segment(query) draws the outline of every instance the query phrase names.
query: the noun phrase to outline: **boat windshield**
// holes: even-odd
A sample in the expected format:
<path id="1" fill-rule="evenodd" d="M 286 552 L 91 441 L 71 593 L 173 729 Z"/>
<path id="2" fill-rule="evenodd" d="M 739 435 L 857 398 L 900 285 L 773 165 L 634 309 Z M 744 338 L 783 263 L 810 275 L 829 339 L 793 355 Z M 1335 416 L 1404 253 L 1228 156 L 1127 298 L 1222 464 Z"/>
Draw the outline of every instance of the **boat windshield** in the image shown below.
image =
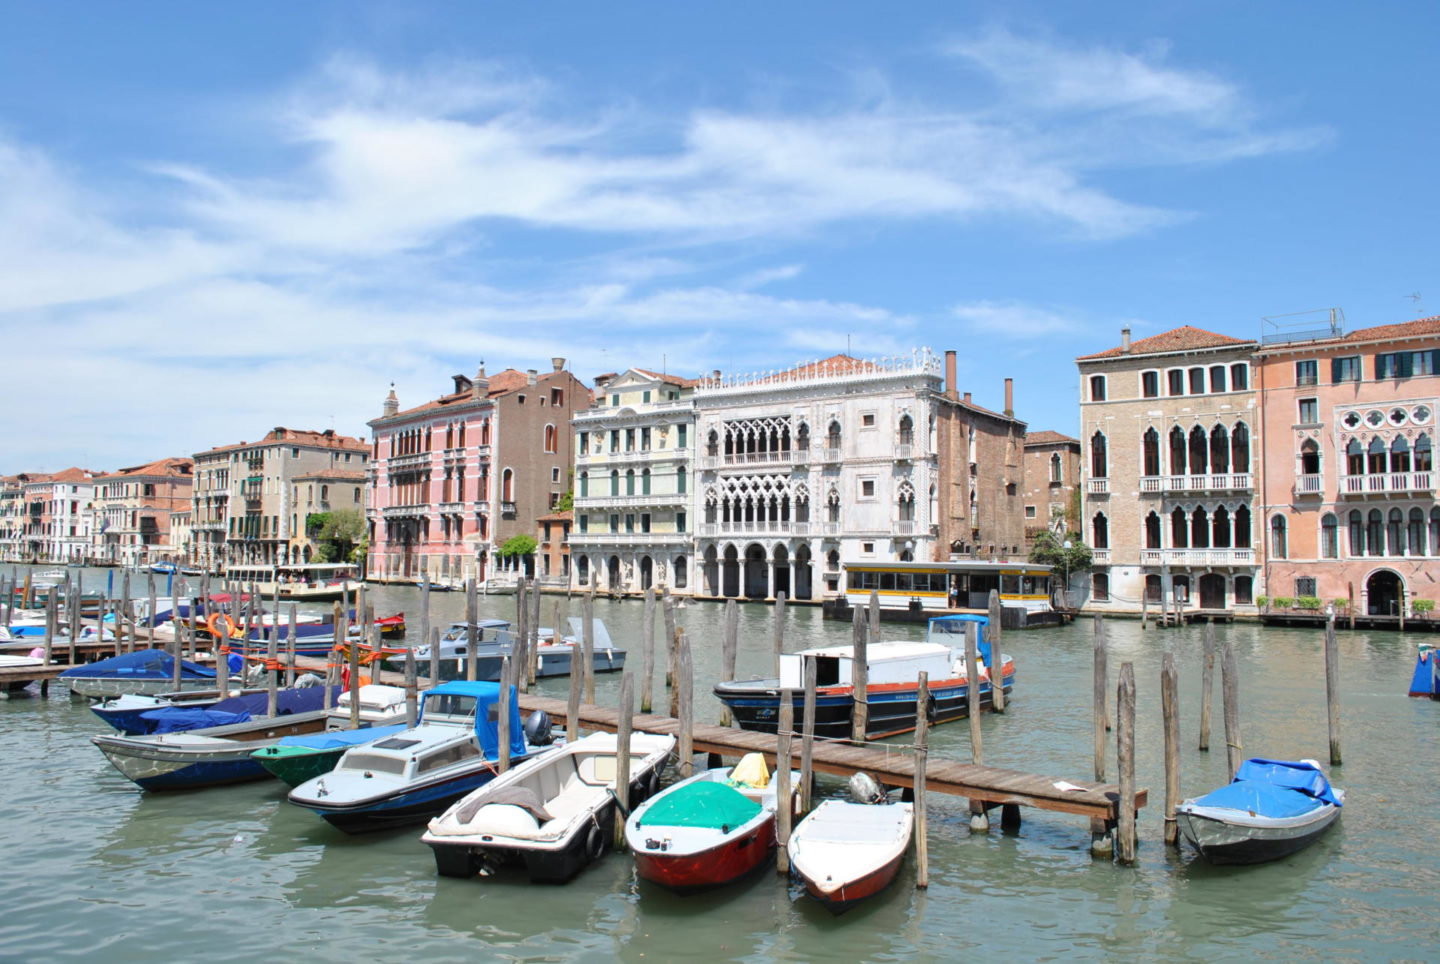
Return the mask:
<path id="1" fill-rule="evenodd" d="M 403 775 L 408 762 L 408 758 L 401 756 L 392 756 L 373 753 L 356 753 L 352 751 L 344 756 L 340 767 L 349 770 L 365 770 L 399 775 Z"/>
<path id="2" fill-rule="evenodd" d="M 470 695 L 451 693 L 426 694 L 423 717 L 428 721 L 438 718 L 447 718 L 463 720 L 472 719 L 476 713 L 477 703 L 476 697 Z"/>

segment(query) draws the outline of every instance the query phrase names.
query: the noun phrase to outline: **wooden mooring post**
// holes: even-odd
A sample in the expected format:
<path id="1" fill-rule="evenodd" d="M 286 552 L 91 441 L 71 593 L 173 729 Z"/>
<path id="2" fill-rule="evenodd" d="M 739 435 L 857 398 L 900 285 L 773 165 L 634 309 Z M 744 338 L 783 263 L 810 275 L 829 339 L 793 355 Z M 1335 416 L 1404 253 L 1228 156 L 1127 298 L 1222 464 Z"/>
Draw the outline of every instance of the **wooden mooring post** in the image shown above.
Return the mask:
<path id="1" fill-rule="evenodd" d="M 1227 640 L 1223 645 L 1221 655 L 1223 710 L 1225 735 L 1229 773 L 1233 777 L 1243 760 L 1243 743 L 1240 731 L 1238 670 L 1231 642 Z"/>
<path id="2" fill-rule="evenodd" d="M 991 658 L 990 674 L 991 678 L 992 704 L 994 712 L 1005 713 L 1006 701 L 1003 684 L 1003 660 L 1001 649 L 1003 634 L 1003 615 L 1000 598 L 997 590 L 991 589 L 988 599 L 988 625 L 986 629 L 986 636 L 990 646 Z"/>
<path id="3" fill-rule="evenodd" d="M 418 690 L 417 667 L 413 648 L 406 650 L 404 669 L 404 684 L 406 699 L 406 727 L 415 727 L 418 716 Z"/>
<path id="4" fill-rule="evenodd" d="M 816 707 L 817 673 L 816 659 L 812 657 L 804 657 L 804 687 L 800 773 L 800 812 L 806 813 L 810 812 L 814 787 L 813 764 L 814 736 Z"/>
<path id="5" fill-rule="evenodd" d="M 661 606 L 665 631 L 666 669 L 664 683 L 667 689 L 673 689 L 675 669 L 674 656 L 674 644 L 676 621 L 674 602 L 670 595 L 668 587 L 661 587 Z M 674 717 L 672 696 L 672 711 L 670 715 Z"/>
<path id="6" fill-rule="evenodd" d="M 1106 734 L 1108 725 L 1106 632 L 1102 615 L 1096 614 L 1094 618 L 1093 659 L 1093 719 L 1094 779 L 1101 782 L 1105 781 L 1106 763 Z"/>
<path id="7" fill-rule="evenodd" d="M 675 688 L 678 698 L 679 743 L 678 747 L 679 759 L 676 774 L 683 779 L 694 774 L 694 724 L 693 667 L 691 651 L 683 627 L 676 627 L 676 684 Z"/>
<path id="8" fill-rule="evenodd" d="M 643 601 L 641 644 L 640 701 L 640 712 L 649 714 L 652 710 L 654 663 L 654 642 L 656 599 L 654 587 L 647 587 L 644 592 Z M 722 719 L 722 723 L 728 726 L 728 721 Z M 721 712 L 728 713 L 728 709 Z"/>
<path id="9" fill-rule="evenodd" d="M 852 612 L 852 679 L 853 695 L 851 740 L 857 743 L 866 743 L 868 733 L 868 630 L 864 613 L 857 606 Z"/>
<path id="10" fill-rule="evenodd" d="M 429 645 L 430 679 L 430 686 L 437 686 L 441 683 L 440 656 L 440 645 L 441 635 L 439 626 L 430 628 L 428 641 Z"/>
<path id="11" fill-rule="evenodd" d="M 913 766 L 914 780 L 912 795 L 916 864 L 916 889 L 928 889 L 928 818 L 926 802 L 928 759 L 928 714 L 917 713 L 916 737 Z M 918 675 L 917 698 L 927 704 L 929 700 L 928 672 L 921 671 Z"/>
<path id="12" fill-rule="evenodd" d="M 782 688 L 779 693 L 779 715 L 777 729 L 776 770 L 774 778 L 777 792 L 777 847 L 776 858 L 777 872 L 783 875 L 788 874 L 790 866 L 788 848 L 793 812 L 791 778 L 791 742 L 793 730 L 794 694 L 792 689 Z"/>
<path id="13" fill-rule="evenodd" d="M 625 822 L 631 807 L 630 790 L 630 745 L 633 728 L 634 703 L 633 696 L 634 683 L 632 671 L 628 668 L 622 671 L 618 708 L 616 737 L 617 743 L 615 785 L 613 789 L 617 802 L 613 824 L 614 849 L 623 851 L 625 844 Z M 653 603 L 653 595 L 647 588 L 647 602 Z"/>
<path id="14" fill-rule="evenodd" d="M 511 735 L 511 709 L 515 695 L 513 690 L 515 678 L 518 667 L 510 654 L 503 654 L 501 660 L 498 729 L 499 751 L 497 765 L 498 772 L 503 773 L 510 769 Z"/>
<path id="15" fill-rule="evenodd" d="M 1136 825 L 1135 739 L 1135 703 L 1136 697 L 1133 664 L 1129 661 L 1122 663 L 1117 691 L 1117 762 L 1119 789 L 1119 798 L 1117 821 L 1117 858 L 1122 863 L 1129 864 L 1135 862 L 1137 846 Z"/>
<path id="16" fill-rule="evenodd" d="M 967 712 L 971 749 L 972 765 L 984 765 L 981 720 L 981 702 L 978 653 L 978 624 L 968 621 L 965 625 L 965 662 L 967 678 Z M 986 832 L 989 828 L 988 816 L 983 800 L 971 799 L 970 805 L 971 816 L 970 825 L 971 832 Z M 917 726 L 923 717 L 928 727 L 930 712 L 929 691 L 927 683 L 922 701 L 917 693 Z"/>
<path id="17" fill-rule="evenodd" d="M 1161 698 L 1164 733 L 1165 789 L 1164 822 L 1164 838 L 1166 843 L 1172 846 L 1179 846 L 1179 833 L 1175 813 L 1180 800 L 1179 714 L 1178 675 L 1174 653 L 1168 651 L 1163 655 L 1161 677 Z"/>
<path id="18" fill-rule="evenodd" d="M 466 581 L 466 609 L 467 639 L 466 662 L 466 681 L 476 681 L 478 677 L 478 662 L 477 589 L 475 580 L 471 578 Z"/>
<path id="19" fill-rule="evenodd" d="M 726 600 L 723 626 L 720 681 L 730 681 L 735 679 L 738 644 L 738 602 L 732 598 Z M 733 726 L 733 716 L 729 705 L 722 702 L 719 721 L 722 726 Z"/>
<path id="20" fill-rule="evenodd" d="M 582 664 L 580 668 L 583 685 L 584 700 L 588 704 L 595 704 L 594 639 L 594 590 L 585 596 L 582 625 Z M 572 652 L 572 673 L 576 672 Z"/>
<path id="21" fill-rule="evenodd" d="M 583 672 L 580 667 L 576 666 L 572 648 L 572 660 L 568 698 L 566 713 L 567 742 L 573 743 L 580 738 L 580 725 L 579 710 L 583 687 Z"/>
<path id="22" fill-rule="evenodd" d="M 1341 765 L 1341 736 L 1339 658 L 1334 611 L 1332 606 L 1327 613 L 1324 642 L 1324 652 L 1329 740 L 1329 761 L 1332 766 Z"/>
<path id="23" fill-rule="evenodd" d="M 780 668 L 781 656 L 784 651 L 784 621 L 786 601 L 786 595 L 784 591 L 776 592 L 773 614 L 773 650 L 775 671 L 777 678 L 780 674 Z"/>
<path id="24" fill-rule="evenodd" d="M 1208 753 L 1210 735 L 1213 698 L 1213 682 L 1215 658 L 1215 630 L 1213 622 L 1207 622 L 1204 628 L 1202 655 L 1201 708 L 1200 714 L 1198 750 Z"/>
<path id="25" fill-rule="evenodd" d="M 418 638 L 422 644 L 429 642 L 431 617 L 430 610 L 430 598 L 431 592 L 427 566 L 425 565 L 422 557 L 420 596 L 420 617 Z M 432 649 L 431 685 L 438 685 L 438 673 L 435 667 L 435 659 L 437 655 Z"/>

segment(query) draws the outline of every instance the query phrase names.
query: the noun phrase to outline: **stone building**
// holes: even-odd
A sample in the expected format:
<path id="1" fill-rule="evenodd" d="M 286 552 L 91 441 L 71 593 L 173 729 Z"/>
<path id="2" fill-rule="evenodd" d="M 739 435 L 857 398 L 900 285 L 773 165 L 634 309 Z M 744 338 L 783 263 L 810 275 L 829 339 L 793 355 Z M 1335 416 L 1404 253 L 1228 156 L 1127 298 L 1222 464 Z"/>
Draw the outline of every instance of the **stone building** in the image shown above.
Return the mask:
<path id="1" fill-rule="evenodd" d="M 1077 358 L 1081 385 L 1082 472 L 1084 476 L 1083 536 L 1094 551 L 1088 610 L 1138 612 L 1145 597 L 1152 607 L 1179 594 L 1192 608 L 1254 612 L 1260 531 L 1255 482 L 1260 426 L 1252 374 L 1256 342 L 1184 326 L 1133 342 L 1124 328 L 1120 346 Z"/>
<path id="2" fill-rule="evenodd" d="M 570 584 L 571 560 L 570 540 L 573 521 L 573 510 L 563 510 L 540 516 L 537 520 L 537 569 L 536 578 L 543 585 L 564 586 Z"/>
<path id="3" fill-rule="evenodd" d="M 431 579 L 488 581 L 495 575 L 507 582 L 520 574 L 520 566 L 533 575 L 534 558 L 499 560 L 496 553 L 513 535 L 533 535 L 538 517 L 553 512 L 569 487 L 572 458 L 571 417 L 591 404 L 588 388 L 565 369 L 564 358 L 553 358 L 551 372 L 506 370 L 488 377 L 482 367 L 474 378 L 455 374 L 453 392 L 402 412 L 393 390 L 385 402 L 382 416 L 368 423 L 374 433 L 370 477 L 368 577 L 383 581 L 416 582 L 424 564 Z"/>
<path id="4" fill-rule="evenodd" d="M 293 548 L 297 543 L 296 528 L 305 524 L 295 503 L 297 479 L 316 472 L 364 472 L 371 448 L 360 439 L 336 434 L 333 430 L 313 431 L 277 427 L 257 442 L 242 442 L 197 453 L 194 458 L 196 483 L 192 492 L 192 527 L 199 564 L 217 567 L 227 564 L 281 564 L 303 562 L 303 552 L 298 558 Z"/>
<path id="5" fill-rule="evenodd" d="M 29 473 L 21 476 L 21 498 L 24 514 L 20 539 L 20 559 L 32 561 L 81 561 L 90 553 L 91 525 L 90 504 L 94 497 L 96 472 L 72 466 L 57 473 Z"/>
<path id="6" fill-rule="evenodd" d="M 24 527 L 26 514 L 24 496 L 25 474 L 18 474 L 13 476 L 0 476 L 0 561 L 15 562 L 24 558 Z"/>
<path id="7" fill-rule="evenodd" d="M 696 380 L 632 368 L 620 374 L 596 378 L 594 408 L 575 414 L 572 426 L 575 437 L 574 529 L 569 533 L 573 583 L 615 593 L 637 593 L 661 584 L 680 594 L 692 593 L 695 399 Z"/>
<path id="8" fill-rule="evenodd" d="M 1027 553 L 1040 533 L 1049 531 L 1062 539 L 1070 531 L 1079 532 L 1079 509 L 1081 440 L 1053 431 L 1027 432 L 1023 445 L 1023 494 L 1022 498 Z"/>
<path id="9" fill-rule="evenodd" d="M 288 553 L 290 559 L 308 563 L 313 560 L 318 549 L 315 530 L 311 523 L 310 516 L 339 511 L 351 511 L 364 518 L 366 510 L 365 488 L 367 483 L 367 472 L 362 469 L 329 468 L 305 473 L 294 477 L 291 487 L 291 520 Z"/>
<path id="10" fill-rule="evenodd" d="M 1266 543 L 1266 592 L 1273 598 L 1313 597 L 1361 615 L 1393 615 L 1409 611 L 1415 598 L 1440 599 L 1440 513 L 1435 484 L 1436 411 L 1440 409 L 1440 316 L 1411 322 L 1367 328 L 1346 335 L 1336 331 L 1265 345 L 1257 353 L 1257 382 L 1265 443 L 1261 497 Z"/>
<path id="11" fill-rule="evenodd" d="M 97 476 L 94 482 L 94 500 L 98 523 L 94 541 L 95 556 L 106 561 L 126 566 L 179 558 L 179 550 L 170 539 L 171 513 L 190 508 L 193 495 L 193 461 L 189 458 L 171 457 Z"/>

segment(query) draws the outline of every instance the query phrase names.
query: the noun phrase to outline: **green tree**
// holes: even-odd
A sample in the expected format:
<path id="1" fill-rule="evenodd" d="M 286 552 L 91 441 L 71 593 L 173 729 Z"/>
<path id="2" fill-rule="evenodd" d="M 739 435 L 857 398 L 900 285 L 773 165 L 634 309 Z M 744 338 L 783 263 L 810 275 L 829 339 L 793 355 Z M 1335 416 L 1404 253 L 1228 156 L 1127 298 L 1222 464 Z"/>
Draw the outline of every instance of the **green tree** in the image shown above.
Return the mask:
<path id="1" fill-rule="evenodd" d="M 574 502 L 573 491 L 568 491 L 560 496 L 555 506 L 555 511 L 560 512 L 571 511 L 574 506 Z"/>
<path id="2" fill-rule="evenodd" d="M 1046 531 L 1036 536 L 1030 555 L 1030 561 L 1051 566 L 1065 578 L 1074 573 L 1088 571 L 1093 566 L 1093 557 L 1090 547 L 1084 544 L 1077 533 L 1069 533 L 1063 541 L 1052 532 Z"/>
<path id="3" fill-rule="evenodd" d="M 307 534 L 317 542 L 316 562 L 351 561 L 355 547 L 365 541 L 366 525 L 362 512 L 354 509 L 341 509 L 326 513 L 315 513 L 307 516 L 306 524 Z"/>
<path id="4" fill-rule="evenodd" d="M 503 558 L 520 557 L 527 556 L 535 552 L 538 545 L 537 540 L 532 536 L 521 534 L 510 537 L 497 551 L 497 555 Z"/>

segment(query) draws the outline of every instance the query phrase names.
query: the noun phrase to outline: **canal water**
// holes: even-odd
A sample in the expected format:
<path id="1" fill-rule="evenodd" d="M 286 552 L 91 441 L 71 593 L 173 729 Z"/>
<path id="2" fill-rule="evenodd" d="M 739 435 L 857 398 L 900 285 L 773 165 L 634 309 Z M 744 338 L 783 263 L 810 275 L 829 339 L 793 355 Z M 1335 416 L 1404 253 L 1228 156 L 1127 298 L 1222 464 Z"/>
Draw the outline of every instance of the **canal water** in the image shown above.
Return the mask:
<path id="1" fill-rule="evenodd" d="M 564 887 L 533 886 L 516 873 L 475 880 L 439 879 L 417 828 L 350 838 L 286 801 L 278 781 L 178 793 L 141 793 L 109 765 L 87 738 L 103 729 L 84 704 L 57 688 L 48 696 L 0 701 L 0 786 L 4 786 L 4 874 L 0 881 L 0 959 L 253 960 L 285 954 L 323 961 L 403 960 L 939 960 L 997 951 L 1025 960 L 1435 960 L 1440 954 L 1440 839 L 1434 814 L 1440 758 L 1440 704 L 1406 697 L 1417 638 L 1390 633 L 1341 632 L 1345 764 L 1331 775 L 1349 794 L 1341 823 L 1309 850 L 1276 864 L 1216 869 L 1162 844 L 1163 763 L 1158 683 L 1162 653 L 1175 651 L 1181 676 L 1183 793 L 1196 795 L 1227 780 L 1217 677 L 1212 752 L 1198 753 L 1201 629 L 1142 632 L 1139 622 L 1110 622 L 1112 675 L 1133 661 L 1138 692 L 1138 777 L 1152 801 L 1141 813 L 1139 862 L 1130 868 L 1091 858 L 1086 820 L 1026 810 L 1019 833 L 970 834 L 966 800 L 931 794 L 929 890 L 916 891 L 909 858 L 897 887 L 837 919 L 771 872 L 707 895 L 676 897 L 637 882 L 630 861 L 614 853 Z M 1008 713 L 983 718 L 984 754 L 990 764 L 1081 780 L 1091 775 L 1091 625 L 1086 621 L 1068 627 L 1008 634 L 1003 647 L 1016 658 L 1018 679 Z M 1325 759 L 1327 748 L 1322 639 L 1315 631 L 1218 626 L 1218 639 L 1234 644 L 1241 674 L 1242 730 L 1246 755 Z M 694 602 L 678 613 L 695 649 L 698 717 L 714 722 L 720 707 L 708 691 L 718 672 L 722 608 Z M 740 676 L 764 675 L 769 667 L 774 615 L 768 606 L 741 609 Z M 790 606 L 784 619 L 787 649 L 849 640 L 849 624 L 825 623 L 818 609 Z M 641 603 L 596 601 L 596 612 L 622 647 L 641 629 Z M 969 760 L 968 725 L 956 722 L 933 730 L 932 758 Z M 417 613 L 418 591 L 383 587 L 374 592 L 379 612 Z M 463 618 L 463 596 L 432 595 L 436 623 Z M 483 598 L 482 614 L 513 618 L 514 597 Z M 598 678 L 597 700 L 616 699 L 618 675 Z M 887 637 L 917 638 L 921 628 L 886 624 Z M 542 692 L 563 697 L 568 680 L 542 681 Z M 842 795 L 840 780 L 821 777 L 821 795 Z M 545 597 L 546 624 L 559 597 Z"/>

